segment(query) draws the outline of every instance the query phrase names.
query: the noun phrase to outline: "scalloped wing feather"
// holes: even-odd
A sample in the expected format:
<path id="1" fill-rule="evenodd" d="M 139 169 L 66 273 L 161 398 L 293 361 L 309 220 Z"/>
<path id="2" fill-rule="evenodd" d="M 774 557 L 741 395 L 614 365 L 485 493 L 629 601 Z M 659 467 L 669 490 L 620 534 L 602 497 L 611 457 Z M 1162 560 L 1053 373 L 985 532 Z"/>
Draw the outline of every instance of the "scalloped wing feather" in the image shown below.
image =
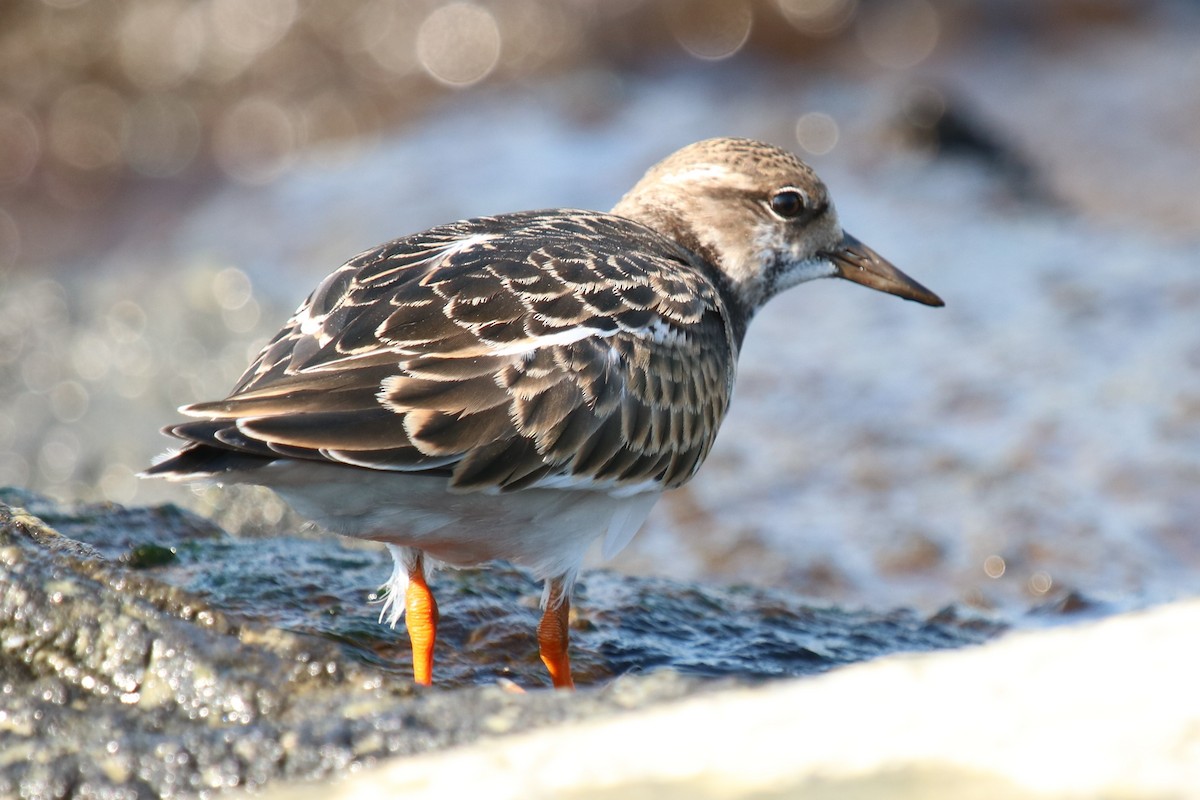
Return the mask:
<path id="1" fill-rule="evenodd" d="M 198 448 L 227 449 L 262 458 L 282 456 L 399 471 L 449 470 L 454 490 L 512 490 L 541 485 L 663 488 L 688 481 L 706 456 L 729 403 L 736 352 L 727 307 L 708 273 L 673 243 L 637 223 L 603 214 L 555 210 L 465 221 L 401 239 L 360 255 L 326 278 L 246 371 L 228 398 L 182 409 L 204 420 L 175 426 L 170 432 L 193 443 L 179 456 Z"/>

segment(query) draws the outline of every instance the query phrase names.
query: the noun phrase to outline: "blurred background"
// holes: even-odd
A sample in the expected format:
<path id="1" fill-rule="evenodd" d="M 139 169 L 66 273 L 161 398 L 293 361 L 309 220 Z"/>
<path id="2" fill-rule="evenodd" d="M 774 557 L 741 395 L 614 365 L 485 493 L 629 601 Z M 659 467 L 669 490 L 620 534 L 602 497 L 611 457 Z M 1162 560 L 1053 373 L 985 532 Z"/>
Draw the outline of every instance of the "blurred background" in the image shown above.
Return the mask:
<path id="1" fill-rule="evenodd" d="M 158 432 L 185 402 L 223 397 L 245 365 L 321 277 L 355 253 L 393 237 L 464 216 L 547 206 L 609 208 L 649 165 L 683 144 L 713 135 L 754 136 L 791 148 L 812 163 L 830 186 L 846 227 L 946 298 L 937 312 L 832 281 L 781 296 L 751 327 L 732 413 L 709 463 L 690 486 L 667 497 L 617 566 L 628 571 L 771 585 L 854 606 L 965 604 L 1012 614 L 1129 606 L 1193 592 L 1200 583 L 1200 198 L 1200 4 L 1178 0 L 390 0 L 332 4 L 303 0 L 11 0 L 0 5 L 0 485 L 20 485 L 66 500 L 186 504 L 242 534 L 295 530 L 299 524 L 270 494 L 141 483 L 134 474 L 170 445 Z"/>

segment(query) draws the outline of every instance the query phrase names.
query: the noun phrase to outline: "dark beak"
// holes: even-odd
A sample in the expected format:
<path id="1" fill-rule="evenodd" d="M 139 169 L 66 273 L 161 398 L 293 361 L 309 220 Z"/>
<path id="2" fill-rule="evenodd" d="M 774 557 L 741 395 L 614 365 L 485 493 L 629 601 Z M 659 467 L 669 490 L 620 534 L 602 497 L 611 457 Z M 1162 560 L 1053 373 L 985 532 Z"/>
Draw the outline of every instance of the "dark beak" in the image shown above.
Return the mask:
<path id="1" fill-rule="evenodd" d="M 845 234 L 838 249 L 821 253 L 838 269 L 838 276 L 873 289 L 927 305 L 939 307 L 945 303 L 935 294 L 905 274 L 870 248 L 849 234 Z"/>

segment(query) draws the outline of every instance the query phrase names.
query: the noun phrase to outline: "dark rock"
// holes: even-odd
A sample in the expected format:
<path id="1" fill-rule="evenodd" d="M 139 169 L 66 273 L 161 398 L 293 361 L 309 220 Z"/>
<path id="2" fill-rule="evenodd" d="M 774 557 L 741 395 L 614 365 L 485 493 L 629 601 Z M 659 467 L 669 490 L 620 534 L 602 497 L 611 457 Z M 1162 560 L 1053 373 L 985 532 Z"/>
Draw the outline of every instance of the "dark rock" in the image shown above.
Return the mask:
<path id="1" fill-rule="evenodd" d="M 1113 603 L 1089 596 L 1075 589 L 1066 589 L 1030 610 L 1029 615 L 1033 618 L 1078 617 L 1090 617 L 1097 618 L 1117 613 L 1120 609 Z"/>
<path id="2" fill-rule="evenodd" d="M 1012 196 L 1023 201 L 1053 205 L 1059 203 L 1050 188 L 1045 185 L 1032 159 L 998 129 L 964 101 L 950 92 L 923 86 L 909 90 L 895 123 L 902 137 L 912 146 L 939 158 L 955 158 L 969 161 L 981 166 L 999 180 Z"/>
<path id="3" fill-rule="evenodd" d="M 982 641 L 1000 628 L 948 614 L 928 621 L 910 612 L 848 612 L 810 606 L 779 593 L 745 589 L 717 590 L 597 572 L 580 583 L 572 625 L 578 679 L 596 688 L 576 693 L 514 693 L 495 683 L 505 677 L 529 687 L 544 683 L 534 638 L 539 588 L 526 574 L 511 568 L 441 573 L 434 585 L 443 611 L 436 689 L 419 691 L 409 683 L 407 637 L 378 624 L 365 596 L 391 569 L 386 554 L 332 538 L 236 539 L 177 507 L 126 509 L 109 505 L 66 508 L 26 493 L 4 490 L 0 493 L 0 597 L 0 796 L 47 797 L 105 796 L 120 788 L 137 797 L 188 796 L 286 779 L 315 780 L 389 755 L 414 753 L 672 698 L 752 679 L 808 674 L 899 650 L 924 650 Z M 173 554 L 150 564 L 138 553 Z"/>

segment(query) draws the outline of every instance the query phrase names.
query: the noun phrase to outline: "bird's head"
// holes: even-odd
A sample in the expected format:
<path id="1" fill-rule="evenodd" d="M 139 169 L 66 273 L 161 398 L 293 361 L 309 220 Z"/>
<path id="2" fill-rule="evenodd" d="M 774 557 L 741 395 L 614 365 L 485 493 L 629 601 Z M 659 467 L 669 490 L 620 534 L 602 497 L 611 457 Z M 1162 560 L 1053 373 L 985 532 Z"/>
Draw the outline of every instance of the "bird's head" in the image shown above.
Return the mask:
<path id="1" fill-rule="evenodd" d="M 803 282 L 817 278 L 838 277 L 907 299 L 933 306 L 943 306 L 941 299 L 842 229 L 826 187 L 809 166 L 783 149 L 753 140 L 722 138 L 702 141 L 685 147 L 653 166 L 613 209 L 613 213 L 636 220 L 670 237 L 715 266 L 724 276 L 749 316 L 776 294 Z"/>

